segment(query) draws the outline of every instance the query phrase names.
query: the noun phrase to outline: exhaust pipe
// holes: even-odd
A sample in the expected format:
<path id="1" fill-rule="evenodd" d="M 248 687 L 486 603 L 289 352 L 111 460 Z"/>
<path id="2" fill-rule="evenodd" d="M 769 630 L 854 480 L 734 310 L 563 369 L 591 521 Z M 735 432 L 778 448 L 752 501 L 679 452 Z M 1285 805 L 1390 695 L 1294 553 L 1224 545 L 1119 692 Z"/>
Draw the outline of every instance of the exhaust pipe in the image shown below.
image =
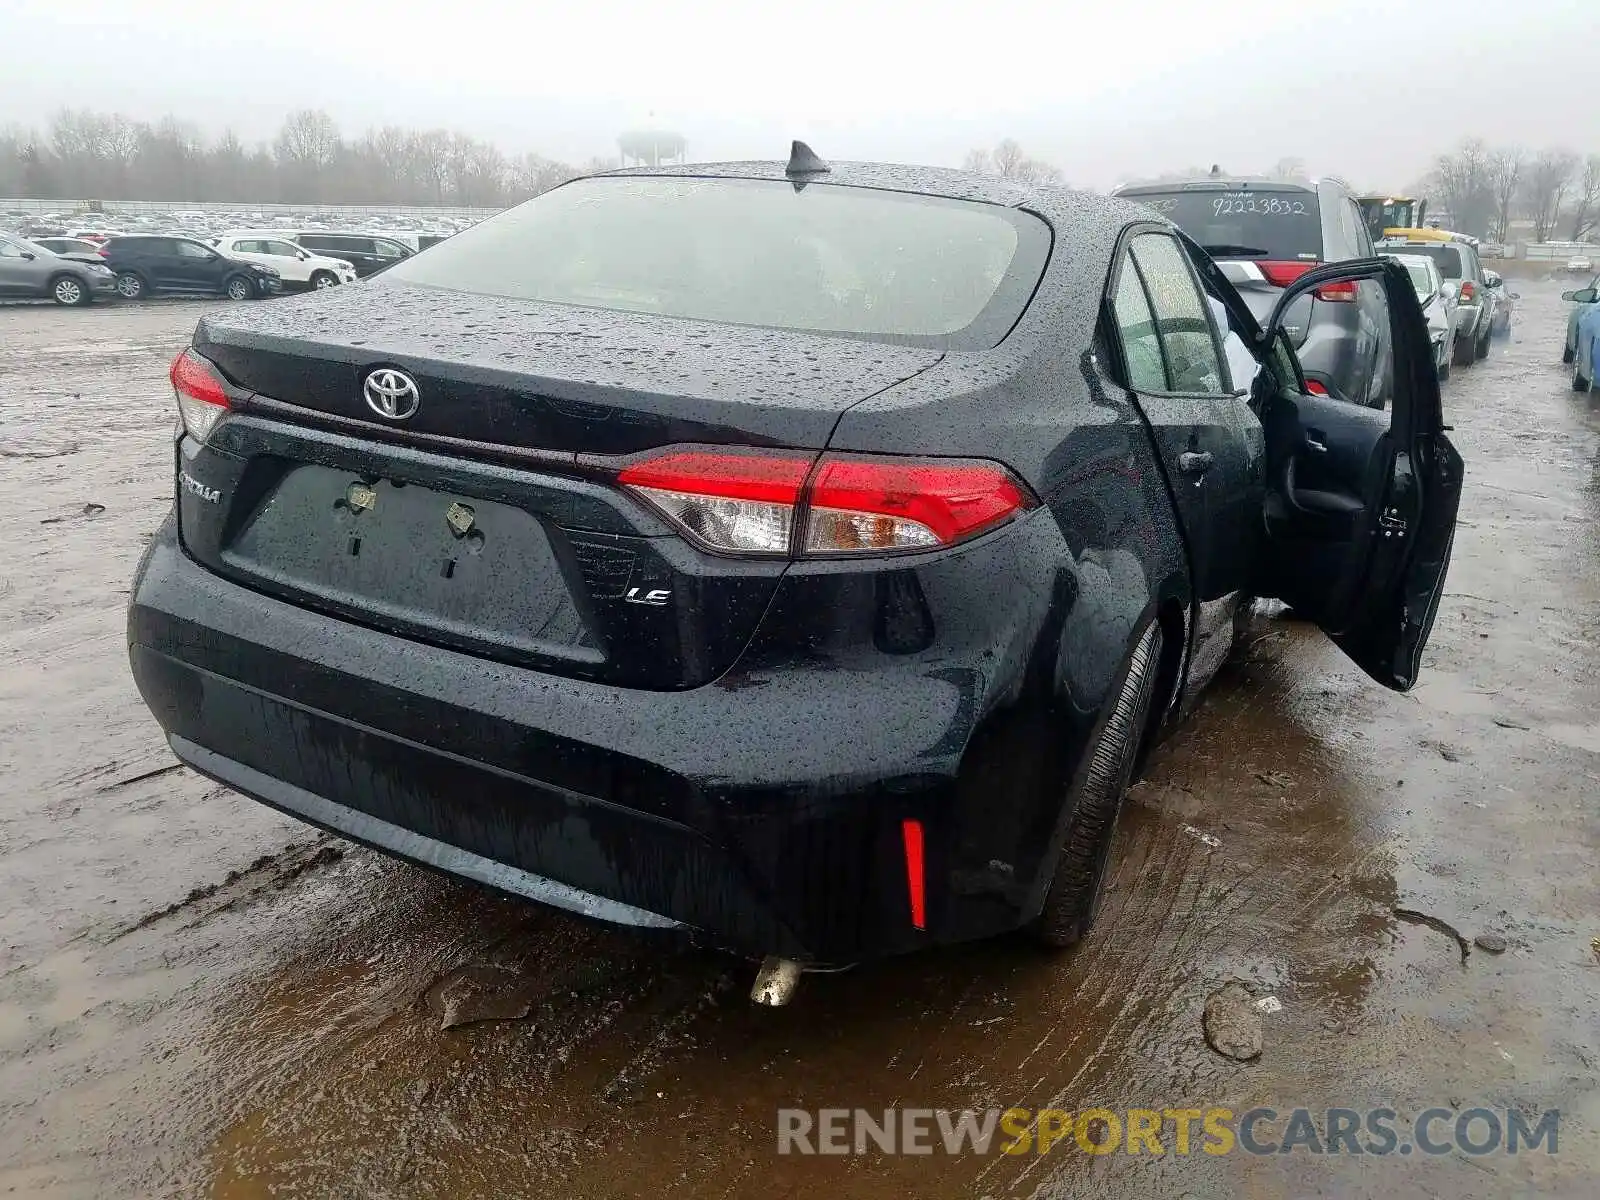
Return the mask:
<path id="1" fill-rule="evenodd" d="M 779 1007 L 788 1005 L 796 991 L 802 974 L 802 965 L 794 960 L 773 956 L 769 956 L 763 961 L 757 973 L 749 996 L 755 1004 L 770 1007 Z"/>

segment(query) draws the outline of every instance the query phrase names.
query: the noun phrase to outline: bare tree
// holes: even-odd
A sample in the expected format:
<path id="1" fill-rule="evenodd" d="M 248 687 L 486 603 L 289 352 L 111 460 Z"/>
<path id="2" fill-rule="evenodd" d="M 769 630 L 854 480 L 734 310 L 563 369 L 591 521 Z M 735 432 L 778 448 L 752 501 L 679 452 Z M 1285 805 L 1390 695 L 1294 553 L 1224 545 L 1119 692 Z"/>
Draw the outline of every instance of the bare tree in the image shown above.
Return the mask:
<path id="1" fill-rule="evenodd" d="M 1579 165 L 1579 157 L 1567 150 L 1542 150 L 1535 158 L 1528 171 L 1526 199 L 1527 211 L 1534 221 L 1536 241 L 1547 241 L 1554 233 L 1561 213 L 1566 191 Z"/>
<path id="2" fill-rule="evenodd" d="M 1454 228 L 1468 234 L 1485 235 L 1494 216 L 1495 204 L 1489 148 L 1481 139 L 1468 139 L 1453 152 L 1436 158 L 1431 184 L 1449 212 Z"/>
<path id="3" fill-rule="evenodd" d="M 1491 232 L 1494 240 L 1503 243 L 1507 241 L 1514 207 L 1521 190 L 1527 153 L 1520 147 L 1513 146 L 1491 152 L 1489 163 L 1489 180 L 1495 208 Z"/>
<path id="4" fill-rule="evenodd" d="M 1586 159 L 1574 193 L 1574 210 L 1571 231 L 1572 240 L 1581 240 L 1600 224 L 1600 154 L 1590 154 Z"/>
<path id="5" fill-rule="evenodd" d="M 332 164 L 339 150 L 340 140 L 336 126 L 327 112 L 306 109 L 293 112 L 285 120 L 275 143 L 275 150 L 282 174 L 282 199 L 293 201 L 324 199 L 323 174 Z"/>
<path id="6" fill-rule="evenodd" d="M 294 164 L 318 168 L 325 167 L 332 162 L 339 138 L 336 126 L 326 112 L 306 109 L 293 112 L 285 119 L 276 143 L 277 153 L 281 159 Z"/>
<path id="7" fill-rule="evenodd" d="M 994 173 L 1002 177 L 1034 184 L 1062 182 L 1062 171 L 1053 165 L 1027 155 L 1015 139 L 1005 138 L 991 151 L 976 149 L 969 152 L 964 161 L 964 169 L 981 173 Z"/>
<path id="8" fill-rule="evenodd" d="M 1015 139 L 1005 138 L 998 143 L 991 154 L 995 172 L 1004 178 L 1016 178 L 1026 157 L 1019 143 Z"/>

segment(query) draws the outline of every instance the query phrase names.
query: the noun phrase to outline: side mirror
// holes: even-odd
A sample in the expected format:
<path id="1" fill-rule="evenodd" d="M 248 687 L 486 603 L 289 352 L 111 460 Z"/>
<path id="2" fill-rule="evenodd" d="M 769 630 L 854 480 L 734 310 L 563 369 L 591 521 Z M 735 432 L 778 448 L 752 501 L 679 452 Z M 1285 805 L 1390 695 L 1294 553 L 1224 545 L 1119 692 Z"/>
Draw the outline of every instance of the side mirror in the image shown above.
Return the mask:
<path id="1" fill-rule="evenodd" d="M 26 250 L 21 253 L 21 257 L 25 260 L 32 261 L 36 259 L 36 255 L 32 252 Z"/>
<path id="2" fill-rule="evenodd" d="M 1570 299 L 1575 302 L 1581 304 L 1588 304 L 1595 303 L 1597 298 L 1597 289 L 1591 287 L 1578 290 L 1570 294 Z"/>
<path id="3" fill-rule="evenodd" d="M 1455 300 L 1459 298 L 1459 285 L 1452 282 L 1447 282 L 1442 285 L 1441 292 L 1444 296 L 1451 300 Z"/>
<path id="4" fill-rule="evenodd" d="M 1561 294 L 1561 300 L 1568 302 L 1575 302 L 1577 292 L 1573 290 L 1568 290 Z"/>
<path id="5" fill-rule="evenodd" d="M 296 256 L 299 260 L 304 261 L 308 260 L 311 256 L 308 252 L 302 249 L 296 252 Z"/>

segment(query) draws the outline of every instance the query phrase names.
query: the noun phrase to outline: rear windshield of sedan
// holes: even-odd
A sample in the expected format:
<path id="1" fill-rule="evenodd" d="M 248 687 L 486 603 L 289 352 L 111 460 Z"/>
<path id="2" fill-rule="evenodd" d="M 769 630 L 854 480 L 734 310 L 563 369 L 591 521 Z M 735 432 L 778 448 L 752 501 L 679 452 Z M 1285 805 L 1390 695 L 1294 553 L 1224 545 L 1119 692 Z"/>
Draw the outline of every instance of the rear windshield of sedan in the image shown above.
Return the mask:
<path id="1" fill-rule="evenodd" d="M 388 279 L 467 292 L 638 313 L 967 349 L 986 348 L 1002 340 L 1028 303 L 1048 255 L 1051 234 L 1042 219 L 1001 206 L 908 193 L 813 183 L 797 189 L 787 181 L 625 176 L 580 179 L 462 232 L 385 272 Z"/>
<path id="2" fill-rule="evenodd" d="M 1298 188 L 1275 190 L 1256 188 L 1241 192 L 1210 188 L 1199 190 L 1180 189 L 1121 193 L 1127 200 L 1154 208 L 1218 258 L 1242 258 L 1285 261 L 1321 261 L 1323 248 L 1318 199 L 1314 192 Z"/>
<path id="3" fill-rule="evenodd" d="M 1414 261 L 1409 261 L 1405 258 L 1399 258 L 1400 263 L 1407 271 L 1419 300 L 1429 298 L 1434 290 L 1431 277 L 1426 264 Z"/>
<path id="4" fill-rule="evenodd" d="M 1458 247 L 1448 244 L 1420 243 L 1404 245 L 1403 252 L 1408 255 L 1419 255 L 1431 258 L 1435 263 L 1443 277 L 1448 280 L 1460 280 L 1463 276 L 1461 251 Z"/>

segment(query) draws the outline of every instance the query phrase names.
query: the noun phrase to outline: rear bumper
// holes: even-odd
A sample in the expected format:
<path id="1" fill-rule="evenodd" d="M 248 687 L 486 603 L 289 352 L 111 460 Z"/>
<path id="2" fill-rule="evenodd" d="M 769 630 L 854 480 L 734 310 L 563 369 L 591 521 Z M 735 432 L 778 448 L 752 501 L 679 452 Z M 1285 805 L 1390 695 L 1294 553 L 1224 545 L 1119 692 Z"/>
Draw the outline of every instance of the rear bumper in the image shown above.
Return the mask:
<path id="1" fill-rule="evenodd" d="M 242 792 L 323 827 L 411 860 L 591 917 L 646 927 L 682 927 L 732 951 L 838 964 L 1002 932 L 1035 915 L 1054 856 L 1044 851 L 1060 813 L 1062 773 L 1076 763 L 1098 709 L 1088 680 L 1063 715 L 1050 678 L 1027 682 L 1029 657 L 1047 622 L 1064 549 L 1054 523 L 1036 518 L 974 545 L 962 576 L 1010 584 L 1015 608 L 977 616 L 935 654 L 879 653 L 869 671 L 857 648 L 816 642 L 807 656 L 756 639 L 737 666 L 712 685 L 674 693 L 618 688 L 511 667 L 369 629 L 259 594 L 204 570 L 182 551 L 171 520 L 159 532 L 138 574 L 129 613 L 129 654 L 138 686 L 182 761 Z M 910 818 L 926 828 L 927 917 L 921 930 L 912 921 L 901 823 Z M 817 601 L 804 580 L 774 600 L 780 625 L 799 629 Z M 829 616 L 835 631 L 852 623 L 836 606 Z M 1043 586 L 1015 577 L 1020 562 Z"/>

